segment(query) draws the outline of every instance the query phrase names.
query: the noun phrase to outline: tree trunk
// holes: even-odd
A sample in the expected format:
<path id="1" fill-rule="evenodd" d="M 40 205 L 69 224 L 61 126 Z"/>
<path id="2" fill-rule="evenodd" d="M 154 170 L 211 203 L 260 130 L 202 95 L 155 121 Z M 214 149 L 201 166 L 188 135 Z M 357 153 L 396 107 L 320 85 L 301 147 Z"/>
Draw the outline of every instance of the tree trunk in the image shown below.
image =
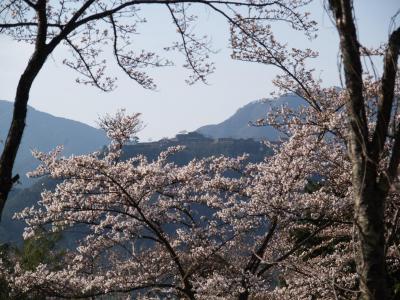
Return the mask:
<path id="1" fill-rule="evenodd" d="M 384 237 L 385 227 L 384 222 L 385 192 L 381 191 L 378 185 L 375 181 L 370 181 L 366 178 L 355 178 L 356 182 L 354 183 L 355 221 L 357 228 L 358 242 L 357 244 L 358 248 L 356 260 L 357 267 L 357 271 L 360 277 L 360 283 L 361 299 L 366 300 L 384 300 L 390 297 L 387 284 L 387 275 L 384 250 L 385 246 L 385 241 Z"/>
<path id="2" fill-rule="evenodd" d="M 388 299 L 387 278 L 385 263 L 384 247 L 385 243 L 384 238 L 384 218 L 385 200 L 387 193 L 385 188 L 381 188 L 378 182 L 378 169 L 382 147 L 386 138 L 387 122 L 378 128 L 377 137 L 372 145 L 369 139 L 369 131 L 365 108 L 365 101 L 363 93 L 363 74 L 360 55 L 360 45 L 358 41 L 356 27 L 354 21 L 352 0 L 329 0 L 329 5 L 335 20 L 340 39 L 340 47 L 342 58 L 347 91 L 349 99 L 346 105 L 349 123 L 349 137 L 348 142 L 349 156 L 353 167 L 352 172 L 352 181 L 354 197 L 354 223 L 357 228 L 357 251 L 355 259 L 360 280 L 361 300 L 383 300 Z M 390 116 L 390 110 L 384 114 L 378 118 Z"/>
<path id="3" fill-rule="evenodd" d="M 27 105 L 29 98 L 29 93 L 33 82 L 46 60 L 48 53 L 44 47 L 36 47 L 35 51 L 30 59 L 24 72 L 21 76 L 17 87 L 14 105 L 14 109 L 11 123 L 5 143 L 3 151 L 0 158 L 0 219 L 10 191 L 14 183 L 18 180 L 19 176 L 13 176 L 12 171 L 17 152 L 22 139 L 25 126 L 25 122 L 27 111 Z"/>

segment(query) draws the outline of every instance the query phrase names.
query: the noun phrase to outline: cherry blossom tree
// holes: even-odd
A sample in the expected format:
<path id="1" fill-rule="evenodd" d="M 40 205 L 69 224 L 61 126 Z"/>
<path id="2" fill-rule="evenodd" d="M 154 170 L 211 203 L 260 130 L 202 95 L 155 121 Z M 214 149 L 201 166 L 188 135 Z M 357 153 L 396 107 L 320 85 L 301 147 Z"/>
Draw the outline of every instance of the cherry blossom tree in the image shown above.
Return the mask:
<path id="1" fill-rule="evenodd" d="M 296 151 L 310 151 L 308 155 L 295 154 L 292 159 L 303 159 L 308 162 L 307 156 L 318 155 L 313 167 L 316 171 L 317 177 L 316 183 L 306 189 L 313 191 L 311 195 L 315 201 L 323 201 L 326 210 L 322 210 L 324 219 L 338 208 L 333 218 L 328 216 L 333 225 L 321 232 L 315 243 L 309 243 L 304 252 L 291 258 L 300 259 L 300 264 L 294 270 L 289 268 L 286 274 L 287 284 L 285 288 L 275 290 L 281 292 L 288 298 L 300 295 L 304 298 L 312 297 L 326 299 L 349 298 L 356 299 L 363 294 L 362 274 L 355 268 L 358 258 L 357 248 L 359 241 L 357 235 L 357 229 L 354 225 L 354 188 L 352 180 L 352 162 L 348 153 L 348 117 L 345 105 L 349 96 L 346 90 L 319 87 L 314 95 L 316 100 L 313 106 L 309 105 L 298 111 L 287 108 L 273 113 L 267 118 L 259 121 L 259 125 L 267 124 L 273 124 L 281 129 L 282 133 L 292 139 L 300 132 L 304 132 L 305 136 L 300 136 Z M 400 278 L 398 274 L 399 267 L 398 234 L 398 222 L 399 196 L 397 187 L 392 186 L 387 195 L 383 223 L 385 230 L 384 253 L 384 263 L 387 271 L 388 297 L 392 297 Z M 369 100 L 366 104 L 366 114 L 369 121 L 369 128 L 373 128 L 376 121 L 376 106 L 380 90 L 379 82 L 367 76 L 364 80 L 364 97 Z M 384 172 L 388 165 L 394 145 L 393 139 L 385 145 L 385 150 L 379 168 L 379 172 Z M 319 195 L 320 191 L 329 192 L 324 196 Z M 290 168 L 294 167 L 299 163 L 294 161 Z M 320 111 L 316 111 L 315 107 L 319 107 Z M 397 115 L 393 120 L 399 120 Z M 301 212 L 295 209 L 296 214 Z M 297 128 L 294 133 L 292 128 Z M 322 238 L 325 234 L 327 239 Z"/>
<path id="2" fill-rule="evenodd" d="M 311 25 L 306 15 L 297 13 L 295 9 L 309 2 L 308 0 L 294 1 L 273 1 L 267 0 L 247 1 L 196 0 L 192 1 L 180 0 L 142 0 L 130 1 L 110 0 L 106 1 L 84 0 L 66 0 L 58 1 L 36 0 L 5 0 L 0 2 L 0 32 L 19 42 L 25 42 L 34 45 L 33 52 L 19 80 L 16 90 L 14 109 L 12 120 L 0 159 L 0 215 L 12 186 L 18 179 L 18 174 L 13 175 L 12 170 L 19 145 L 23 135 L 30 89 L 46 61 L 56 48 L 63 46 L 70 50 L 70 56 L 62 60 L 65 65 L 77 71 L 80 76 L 77 81 L 85 84 L 89 84 L 105 91 L 113 89 L 116 78 L 107 73 L 107 61 L 104 57 L 104 47 L 109 44 L 117 64 L 125 74 L 145 88 L 154 89 L 155 84 L 152 78 L 145 72 L 145 68 L 167 66 L 173 63 L 169 60 L 164 58 L 153 51 L 136 49 L 133 45 L 133 36 L 138 33 L 138 25 L 146 21 L 140 14 L 140 9 L 144 6 L 156 5 L 164 7 L 177 31 L 179 41 L 164 49 L 181 52 L 186 57 L 184 66 L 193 72 L 187 82 L 205 81 L 207 75 L 214 71 L 214 65 L 209 61 L 210 47 L 209 38 L 196 35 L 194 30 L 197 17 L 196 8 L 202 5 L 223 18 L 229 18 L 247 11 L 251 19 L 267 21 L 284 19 L 296 25 L 296 29 L 301 28 L 308 30 Z"/>
<path id="3" fill-rule="evenodd" d="M 233 159 L 221 157 L 193 161 L 182 168 L 167 162 L 168 157 L 180 149 L 171 148 L 161 154 L 157 160 L 150 162 L 141 156 L 121 161 L 122 147 L 135 133 L 140 125 L 137 114 L 127 117 L 122 110 L 114 117 L 105 116 L 100 123 L 112 140 L 107 153 L 103 156 L 99 153 L 68 158 L 58 158 L 60 148 L 49 154 L 34 153 L 43 164 L 30 175 L 35 176 L 47 175 L 64 181 L 53 192 L 43 191 L 40 209 L 28 208 L 19 214 L 19 218 L 25 218 L 29 225 L 24 234 L 25 238 L 33 237 L 36 231 L 50 225 L 49 230 L 56 231 L 84 224 L 88 232 L 79 242 L 79 246 L 66 254 L 61 271 L 43 263 L 34 270 L 23 270 L 18 262 L 10 275 L 15 287 L 24 287 L 22 292 L 39 291 L 52 296 L 75 297 L 86 297 L 115 292 L 136 293 L 137 298 L 172 296 L 190 298 L 208 297 L 209 289 L 204 289 L 205 284 L 214 285 L 216 295 L 239 294 L 244 274 L 241 264 L 235 262 L 242 256 L 251 256 L 246 245 L 252 244 L 259 234 L 254 230 L 268 226 L 264 215 L 248 218 L 244 212 L 236 211 L 237 203 L 241 202 L 244 178 L 234 179 L 226 177 L 226 172 L 238 173 L 244 170 L 243 163 L 244 157 Z M 238 214 L 244 217 L 232 218 Z"/>
<path id="4" fill-rule="evenodd" d="M 400 160 L 400 132 L 398 120 L 398 97 L 399 87 L 398 60 L 400 45 L 400 28 L 393 28 L 385 45 L 379 49 L 371 49 L 365 46 L 358 40 L 354 18 L 354 9 L 351 0 L 341 1 L 329 1 L 328 9 L 339 34 L 341 57 L 344 82 L 343 91 L 335 96 L 342 99 L 341 104 L 328 96 L 319 79 L 314 76 L 314 70 L 307 69 L 305 61 L 319 55 L 310 49 L 290 49 L 275 36 L 270 26 L 265 26 L 256 20 L 252 24 L 245 22 L 245 18 L 237 18 L 231 21 L 237 27 L 232 27 L 232 35 L 233 57 L 240 60 L 256 62 L 275 66 L 282 70 L 282 74 L 276 78 L 275 83 L 283 93 L 293 92 L 305 100 L 314 110 L 315 115 L 322 117 L 335 111 L 340 111 L 345 107 L 347 116 L 342 120 L 349 130 L 339 133 L 348 151 L 348 158 L 351 163 L 352 182 L 354 210 L 354 224 L 356 231 L 356 244 L 357 272 L 359 276 L 362 299 L 390 299 L 388 268 L 387 263 L 387 237 L 392 235 L 392 228 L 397 226 L 398 210 L 388 211 L 388 207 L 393 208 L 389 199 L 398 179 L 398 168 Z M 363 67 L 362 57 L 370 57 L 379 56 L 383 57 L 383 70 L 379 73 L 372 59 L 366 59 Z M 326 107 L 321 105 L 321 97 L 325 97 L 338 105 L 326 111 Z M 313 121 L 315 126 L 321 126 L 325 131 L 322 135 L 332 130 L 320 123 L 322 119 Z M 283 116 L 284 122 L 287 117 Z"/>

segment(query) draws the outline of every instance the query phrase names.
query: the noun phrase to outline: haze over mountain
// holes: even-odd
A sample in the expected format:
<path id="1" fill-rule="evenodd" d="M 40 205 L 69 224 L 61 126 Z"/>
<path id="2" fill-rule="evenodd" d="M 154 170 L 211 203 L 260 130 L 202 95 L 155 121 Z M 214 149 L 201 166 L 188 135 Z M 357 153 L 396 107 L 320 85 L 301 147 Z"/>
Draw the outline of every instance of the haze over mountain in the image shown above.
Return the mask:
<path id="1" fill-rule="evenodd" d="M 58 145 L 63 145 L 64 149 L 62 154 L 67 155 L 88 153 L 99 149 L 108 142 L 106 137 L 103 131 L 92 127 L 83 123 L 59 117 L 56 117 L 44 112 L 41 112 L 29 106 L 26 124 L 26 129 L 17 156 L 16 162 L 14 168 L 14 173 L 20 174 L 20 181 L 24 184 L 30 183 L 25 174 L 32 170 L 37 166 L 38 162 L 32 157 L 31 150 L 35 149 L 46 152 L 50 151 Z M 5 140 L 10 123 L 13 110 L 13 103 L 8 101 L 0 100 L 0 141 L 0 151 L 3 149 Z"/>
<path id="2" fill-rule="evenodd" d="M 208 125 L 200 127 L 196 131 L 208 137 L 217 138 L 250 138 L 258 140 L 263 139 L 267 139 L 273 141 L 278 139 L 278 133 L 272 126 L 258 127 L 250 126 L 249 122 L 257 120 L 266 116 L 267 112 L 271 110 L 272 107 L 279 107 L 283 105 L 287 105 L 292 108 L 295 108 L 301 105 L 306 105 L 305 101 L 293 94 L 289 94 L 275 99 L 260 100 L 254 101 L 238 109 L 235 114 L 234 114 L 226 120 L 218 124 L 212 125 Z"/>

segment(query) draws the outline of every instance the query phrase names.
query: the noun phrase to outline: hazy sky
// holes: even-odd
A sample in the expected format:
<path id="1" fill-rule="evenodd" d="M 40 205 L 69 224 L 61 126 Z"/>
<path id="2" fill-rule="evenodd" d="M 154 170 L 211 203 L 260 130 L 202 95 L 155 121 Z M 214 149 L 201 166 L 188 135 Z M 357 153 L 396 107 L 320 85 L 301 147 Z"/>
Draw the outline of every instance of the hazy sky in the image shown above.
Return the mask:
<path id="1" fill-rule="evenodd" d="M 65 51 L 61 48 L 49 59 L 35 82 L 31 92 L 29 104 L 39 110 L 94 125 L 97 118 L 107 112 L 113 112 L 118 108 L 125 108 L 130 112 L 142 112 L 146 127 L 140 135 L 141 140 L 154 139 L 173 136 L 181 130 L 194 130 L 203 125 L 221 122 L 232 114 L 240 107 L 251 101 L 269 96 L 274 89 L 271 81 L 278 72 L 274 67 L 240 62 L 231 60 L 229 56 L 228 26 L 225 20 L 211 12 L 199 7 L 199 12 L 201 16 L 198 28 L 200 32 L 208 32 L 213 41 L 213 48 L 220 51 L 213 58 L 217 68 L 215 73 L 208 78 L 209 85 L 198 83 L 193 86 L 186 85 L 184 81 L 188 74 L 186 70 L 180 67 L 183 61 L 179 55 L 175 67 L 156 69 L 150 71 L 158 86 L 157 91 L 145 90 L 119 72 L 112 60 L 109 64 L 111 71 L 117 74 L 119 79 L 117 89 L 109 93 L 102 92 L 93 87 L 75 84 L 76 74 L 61 64 Z M 312 47 L 320 52 L 320 56 L 314 65 L 319 71 L 326 85 L 339 85 L 337 71 L 338 43 L 337 35 L 328 16 L 323 9 L 323 0 L 315 0 L 311 7 L 312 14 L 320 26 L 319 38 L 310 43 L 301 35 L 283 27 L 279 28 L 278 38 L 282 41 L 290 41 L 294 47 Z M 359 33 L 363 44 L 367 46 L 376 46 L 387 39 L 391 16 L 400 8 L 400 0 L 359 0 L 355 2 Z M 32 47 L 22 43 L 17 43 L 0 35 L 0 99 L 11 101 L 14 97 L 17 81 L 32 51 Z M 166 10 L 158 8 L 146 8 L 142 13 L 148 20 L 148 24 L 143 24 L 137 39 L 138 48 L 159 49 L 169 45 L 178 38 Z M 396 21 L 399 26 L 400 17 Z"/>

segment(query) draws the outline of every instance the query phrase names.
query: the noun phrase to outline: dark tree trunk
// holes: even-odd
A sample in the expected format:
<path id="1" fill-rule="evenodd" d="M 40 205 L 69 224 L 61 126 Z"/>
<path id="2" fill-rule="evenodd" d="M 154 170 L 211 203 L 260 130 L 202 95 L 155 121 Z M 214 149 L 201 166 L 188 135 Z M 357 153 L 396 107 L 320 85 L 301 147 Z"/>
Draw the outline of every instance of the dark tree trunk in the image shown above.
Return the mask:
<path id="1" fill-rule="evenodd" d="M 11 123 L 5 143 L 3 151 L 0 158 L 0 218 L 9 193 L 13 185 L 18 179 L 18 175 L 13 176 L 12 172 L 14 163 L 19 146 L 21 142 L 25 126 L 25 122 L 27 111 L 27 105 L 29 98 L 29 94 L 32 84 L 38 73 L 44 64 L 48 55 L 46 50 L 44 49 L 36 49 L 28 63 L 28 64 L 18 83 L 15 99 L 13 115 Z"/>
<path id="2" fill-rule="evenodd" d="M 360 279 L 360 283 L 361 299 L 366 300 L 379 299 L 389 299 L 387 276 L 384 248 L 385 250 L 385 240 L 384 235 L 385 231 L 384 216 L 384 212 L 386 193 L 380 189 L 374 178 L 365 178 L 358 177 L 354 177 L 353 180 L 355 207 L 355 224 L 357 228 L 358 242 L 358 248 L 356 260 L 357 269 Z"/>
<path id="3" fill-rule="evenodd" d="M 394 147 L 388 170 L 382 174 L 378 172 L 381 156 L 387 137 L 388 126 L 390 121 L 393 99 L 394 86 L 397 69 L 397 59 L 400 41 L 400 29 L 396 30 L 391 36 L 384 60 L 384 73 L 382 79 L 382 92 L 379 100 L 376 127 L 370 140 L 370 132 L 365 111 L 365 100 L 363 94 L 363 75 L 360 54 L 360 45 L 357 38 L 356 28 L 354 22 L 352 0 L 329 0 L 329 5 L 335 20 L 340 39 L 340 46 L 347 91 L 350 98 L 346 104 L 349 123 L 349 133 L 348 144 L 349 156 L 352 163 L 352 181 L 354 197 L 354 223 L 357 229 L 357 253 L 355 258 L 360 282 L 361 300 L 383 300 L 391 298 L 388 288 L 388 278 L 386 269 L 385 248 L 385 201 L 391 181 L 397 176 L 397 169 L 399 161 L 399 151 Z M 400 142 L 396 139 L 395 146 Z M 400 136 L 400 128 L 397 135 Z"/>
<path id="4" fill-rule="evenodd" d="M 5 143 L 3 151 L 0 158 L 0 221 L 2 213 L 10 191 L 14 183 L 18 180 L 19 176 L 13 176 L 12 172 L 17 152 L 23 136 L 27 111 L 27 105 L 29 98 L 29 94 L 32 84 L 45 62 L 48 56 L 57 44 L 50 46 L 46 45 L 47 33 L 47 23 L 46 0 L 38 0 L 34 6 L 38 20 L 37 34 L 36 38 L 35 49 L 23 73 L 20 78 L 17 86 L 12 119 L 11 123 Z"/>

